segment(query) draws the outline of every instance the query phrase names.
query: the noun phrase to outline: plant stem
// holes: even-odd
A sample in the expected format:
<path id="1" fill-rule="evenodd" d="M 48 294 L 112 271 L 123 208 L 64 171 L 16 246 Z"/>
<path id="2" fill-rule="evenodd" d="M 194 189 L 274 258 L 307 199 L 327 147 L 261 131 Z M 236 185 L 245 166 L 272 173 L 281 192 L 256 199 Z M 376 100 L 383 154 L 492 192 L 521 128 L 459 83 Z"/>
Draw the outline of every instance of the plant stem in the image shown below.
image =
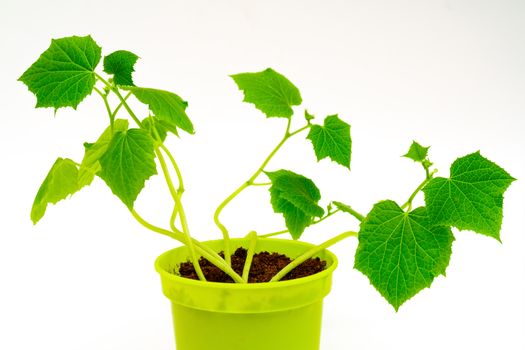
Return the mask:
<path id="1" fill-rule="evenodd" d="M 115 119 L 117 113 L 123 105 L 123 103 L 121 100 L 113 112 L 110 118 Z M 124 99 L 125 102 L 129 97 L 131 94 L 131 92 L 127 92 L 129 93 L 125 95 L 123 99 Z"/>
<path id="2" fill-rule="evenodd" d="M 193 239 L 190 234 L 183 206 L 180 197 L 184 191 L 183 179 L 180 169 L 171 153 L 164 145 L 157 134 L 158 144 L 155 150 L 156 155 L 162 168 L 164 176 L 170 192 L 175 202 L 170 222 L 172 232 L 155 226 L 142 219 L 134 210 L 131 211 L 136 220 L 144 226 L 152 231 L 166 235 L 179 241 L 187 246 L 190 251 L 191 259 L 199 279 L 205 281 L 205 277 L 199 264 L 196 254 L 196 250 L 204 257 L 231 277 L 236 282 L 243 283 L 242 277 L 237 274 L 219 255 L 210 248 Z M 123 97 L 117 87 L 112 85 L 102 77 L 95 73 L 96 78 L 100 81 L 119 98 L 120 102 L 112 113 L 107 99 L 107 95 L 95 88 L 98 94 L 103 98 L 110 120 L 112 131 L 115 117 L 119 109 L 124 106 L 131 117 L 141 129 L 145 129 L 136 115 L 126 102 L 131 93 L 129 91 L 125 97 Z M 160 149 L 164 151 L 168 157 L 176 173 L 179 184 L 178 190 L 175 189 L 165 161 Z M 179 213 L 182 226 L 182 231 L 178 229 L 175 225 L 176 218 Z"/>
<path id="3" fill-rule="evenodd" d="M 165 147 L 157 131 L 153 129 L 154 136 L 157 142 L 157 146 L 161 148 L 166 154 L 170 160 L 171 163 L 176 173 L 178 179 L 179 187 L 176 192 L 179 196 L 179 198 L 182 197 L 182 193 L 184 192 L 183 178 L 180 169 L 177 164 L 173 156 L 169 150 Z M 170 226 L 173 231 L 180 231 L 175 225 L 176 220 L 178 213 L 178 205 L 174 205 L 174 206 L 170 220 Z M 172 196 L 174 195 L 174 190 L 170 189 Z"/>
<path id="4" fill-rule="evenodd" d="M 359 233 L 352 231 L 348 231 L 334 237 L 331 239 L 319 245 L 312 248 L 301 255 L 295 259 L 289 264 L 275 275 L 269 282 L 275 282 L 280 280 L 295 268 L 297 267 L 305 261 L 322 251 L 344 239 L 353 236 L 357 236 Z"/>
<path id="5" fill-rule="evenodd" d="M 259 237 L 263 238 L 267 238 L 286 233 L 290 232 L 289 231 L 288 229 L 283 229 L 285 230 L 277 231 L 261 235 Z M 323 221 L 329 217 L 340 211 L 340 209 L 337 209 L 329 213 L 323 217 L 317 220 L 315 220 L 308 226 L 311 226 L 319 223 Z"/>
<path id="6" fill-rule="evenodd" d="M 185 189 L 182 174 L 178 165 L 173 156 L 167 147 L 161 142 L 159 145 L 161 149 L 165 152 L 169 159 L 176 173 L 179 185 L 177 191 L 181 196 Z"/>
<path id="7" fill-rule="evenodd" d="M 175 189 L 165 161 L 163 156 L 159 148 L 156 148 L 155 152 L 160 164 L 170 192 L 175 202 L 179 215 L 182 227 L 182 231 L 186 237 L 187 245 L 190 251 L 190 255 L 196 271 L 200 279 L 205 281 L 205 277 L 198 263 L 198 258 L 195 253 L 195 249 L 192 242 L 191 237 L 184 210 L 179 194 Z"/>
<path id="8" fill-rule="evenodd" d="M 256 179 L 264 170 L 264 169 L 270 161 L 283 145 L 289 138 L 311 127 L 311 125 L 305 126 L 293 132 L 290 132 L 291 122 L 291 118 L 288 118 L 286 130 L 284 136 L 274 149 L 270 153 L 263 162 L 260 167 L 256 170 L 252 176 L 224 200 L 217 208 L 214 215 L 214 222 L 221 231 L 223 235 L 225 243 L 225 250 L 224 248 L 226 262 L 230 264 L 231 262 L 231 255 L 229 247 L 229 232 L 219 219 L 220 214 L 225 207 L 229 203 L 246 188 L 253 185 Z"/>
<path id="9" fill-rule="evenodd" d="M 255 231 L 251 231 L 248 235 L 249 240 L 249 244 L 247 252 L 247 254 L 244 266 L 242 275 L 242 279 L 247 283 L 248 281 L 249 275 L 254 254 L 257 240 L 257 234 Z"/>
<path id="10" fill-rule="evenodd" d="M 111 129 L 113 133 L 113 126 L 116 114 L 123 105 L 125 100 L 131 95 L 130 91 L 117 106 L 114 111 L 111 111 L 107 97 L 107 95 L 102 92 L 97 88 L 95 86 L 94 90 L 100 95 L 104 102 L 107 111 L 109 116 Z M 179 191 L 181 194 L 181 187 L 183 189 L 182 181 L 182 176 L 180 171 L 173 157 L 167 148 L 164 146 L 157 133 L 156 132 L 157 141 L 159 142 L 159 146 L 167 153 L 174 167 L 178 177 L 179 183 Z M 173 231 L 182 234 L 184 233 L 177 228 L 176 229 L 175 222 L 178 211 L 178 206 L 175 204 L 170 222 L 170 225 Z"/>
<path id="11" fill-rule="evenodd" d="M 252 176 L 248 182 L 253 183 L 253 182 L 264 169 L 266 166 L 287 140 L 298 132 L 290 133 L 291 122 L 291 118 L 288 119 L 288 120 L 286 129 L 284 137 L 282 139 L 266 158 L 261 165 Z"/>
<path id="12" fill-rule="evenodd" d="M 225 262 L 217 253 L 210 248 L 196 240 L 192 238 L 192 241 L 198 253 L 216 266 L 232 278 L 235 282 L 240 283 L 244 283 L 243 279 L 229 266 Z M 136 220 L 142 225 L 148 229 L 155 232 L 165 235 L 174 239 L 178 241 L 183 244 L 187 245 L 186 238 L 182 232 L 173 232 L 153 225 L 148 222 L 141 217 L 135 210 L 131 210 L 131 213 Z"/>
<path id="13" fill-rule="evenodd" d="M 92 88 L 100 95 L 103 100 L 104 104 L 108 114 L 110 121 L 110 126 L 111 132 L 113 135 L 114 123 L 114 112 L 112 112 L 107 97 L 107 95 L 102 92 L 96 87 Z"/>
<path id="14" fill-rule="evenodd" d="M 107 98 L 107 95 L 102 92 L 98 88 L 94 87 L 94 90 L 100 95 L 103 100 L 109 117 L 110 123 L 110 129 L 113 134 L 114 130 L 114 123 L 115 117 L 118 112 L 123 105 L 122 101 L 118 104 L 114 111 L 112 111 Z M 128 99 L 128 98 L 131 94 L 131 92 L 130 92 L 125 96 L 123 97 L 124 101 Z"/>
<path id="15" fill-rule="evenodd" d="M 158 146 L 165 152 L 169 159 L 176 173 L 178 179 L 179 187 L 176 191 L 179 197 L 182 197 L 182 193 L 184 192 L 183 178 L 180 169 L 177 164 L 173 156 L 169 150 L 165 147 L 160 138 L 156 130 L 154 130 L 155 137 L 156 137 L 158 142 Z M 179 212 L 178 209 L 178 205 L 175 205 L 173 209 L 172 214 L 170 220 L 170 226 L 174 231 L 178 230 L 175 225 L 176 219 Z"/>
<path id="16" fill-rule="evenodd" d="M 310 124 L 307 125 L 293 132 L 289 133 L 287 138 L 289 138 L 309 128 L 311 128 L 312 125 Z"/>
<path id="17" fill-rule="evenodd" d="M 222 223 L 219 218 L 219 216 L 224 207 L 236 196 L 245 188 L 248 187 L 248 181 L 242 185 L 222 202 L 217 208 L 214 214 L 214 221 L 217 226 L 220 230 L 223 236 L 224 242 L 224 250 L 225 260 L 228 265 L 231 265 L 231 258 L 230 243 L 229 245 L 230 239 L 229 234 L 227 229 Z"/>
<path id="18" fill-rule="evenodd" d="M 250 184 L 253 186 L 267 186 L 271 185 L 271 182 L 259 183 L 254 183 L 256 182 Z"/>
<path id="19" fill-rule="evenodd" d="M 133 209 L 130 210 L 130 211 L 133 217 L 142 225 L 148 229 L 155 232 L 165 235 L 178 241 L 184 244 L 186 243 L 184 237 L 181 233 L 177 232 L 173 232 L 153 225 L 144 219 Z"/>
<path id="20" fill-rule="evenodd" d="M 366 217 L 356 211 L 348 205 L 345 204 L 345 206 L 346 212 L 350 214 L 359 221 L 362 222 L 365 218 Z"/>
<path id="21" fill-rule="evenodd" d="M 171 229 L 175 232 L 183 232 L 177 228 L 175 224 L 178 213 L 178 207 L 179 206 L 175 205 L 174 206 L 170 220 L 170 225 Z"/>
<path id="22" fill-rule="evenodd" d="M 414 191 L 409 198 L 401 207 L 401 209 L 403 209 L 407 208 L 407 212 L 411 210 L 412 202 L 417 194 L 423 189 L 430 180 L 432 180 L 433 176 L 436 172 L 436 170 L 432 171 L 434 172 L 429 173 L 429 174 L 425 179 Z"/>
<path id="23" fill-rule="evenodd" d="M 124 98 L 120 93 L 118 87 L 115 86 L 111 84 L 102 77 L 99 74 L 95 73 L 96 78 L 108 87 L 119 99 L 131 117 L 139 127 L 143 128 L 142 124 L 139 119 L 129 106 Z"/>

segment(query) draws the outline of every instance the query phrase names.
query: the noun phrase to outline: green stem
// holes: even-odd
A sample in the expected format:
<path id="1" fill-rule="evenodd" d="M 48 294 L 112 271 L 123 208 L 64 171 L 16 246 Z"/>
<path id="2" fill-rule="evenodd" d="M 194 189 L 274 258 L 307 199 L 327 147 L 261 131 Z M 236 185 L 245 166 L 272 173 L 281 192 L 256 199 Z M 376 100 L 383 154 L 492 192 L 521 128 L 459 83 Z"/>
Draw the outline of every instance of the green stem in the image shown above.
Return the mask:
<path id="1" fill-rule="evenodd" d="M 162 143 L 159 144 L 160 148 L 165 152 L 169 159 L 176 173 L 179 185 L 177 191 L 181 196 L 183 192 L 184 192 L 185 188 L 184 186 L 182 174 L 178 165 L 173 156 L 167 147 Z"/>
<path id="2" fill-rule="evenodd" d="M 123 105 L 123 103 L 121 100 L 113 112 L 110 118 L 115 119 L 116 115 Z M 126 101 L 129 97 L 131 94 L 131 92 L 127 92 L 129 93 L 124 96 L 124 101 Z"/>
<path id="3" fill-rule="evenodd" d="M 143 126 L 140 120 L 132 110 L 129 106 L 124 98 L 119 91 L 118 87 L 115 86 L 111 84 L 102 77 L 99 74 L 95 73 L 96 78 L 108 87 L 118 98 L 131 117 L 139 127 L 143 128 Z"/>
<path id="4" fill-rule="evenodd" d="M 286 129 L 284 137 L 282 139 L 277 145 L 271 152 L 263 162 L 262 164 L 256 171 L 249 180 L 248 183 L 253 183 L 254 181 L 258 176 L 264 169 L 266 166 L 287 140 L 292 136 L 296 134 L 298 132 L 290 133 L 291 122 L 291 118 L 288 119 L 288 120 Z"/>
<path id="5" fill-rule="evenodd" d="M 176 219 L 178 214 L 178 207 L 179 206 L 175 205 L 174 206 L 170 220 L 170 225 L 171 229 L 175 232 L 180 231 L 178 232 L 183 232 L 177 228 L 175 224 L 176 223 Z"/>
<path id="6" fill-rule="evenodd" d="M 229 248 L 229 234 L 227 228 L 222 223 L 219 218 L 220 214 L 225 207 L 239 194 L 246 188 L 254 184 L 254 182 L 259 175 L 264 171 L 264 169 L 270 161 L 283 145 L 289 138 L 311 127 L 311 125 L 308 125 L 290 133 L 291 122 L 291 118 L 288 119 L 286 130 L 284 136 L 274 149 L 270 153 L 263 162 L 260 167 L 256 170 L 252 176 L 224 200 L 217 208 L 214 214 L 214 222 L 221 231 L 225 242 L 225 250 L 224 248 L 226 262 L 231 264 L 231 254 Z"/>
<path id="7" fill-rule="evenodd" d="M 275 275 L 269 282 L 275 282 L 280 280 L 295 268 L 307 260 L 320 252 L 337 243 L 342 240 L 352 236 L 357 236 L 359 233 L 352 231 L 348 231 L 343 233 L 336 236 L 320 245 L 314 247 L 304 253 L 295 259 L 289 264 Z"/>
<path id="8" fill-rule="evenodd" d="M 248 235 L 249 240 L 249 244 L 247 252 L 247 254 L 244 266 L 242 275 L 242 279 L 247 283 L 248 281 L 249 275 L 254 254 L 257 240 L 257 234 L 255 231 L 251 231 Z"/>
<path id="9" fill-rule="evenodd" d="M 107 95 L 102 92 L 98 88 L 94 87 L 94 90 L 100 95 L 103 100 L 109 117 L 110 123 L 110 127 L 112 134 L 114 130 L 114 122 L 116 115 L 120 109 L 123 105 L 122 101 L 118 104 L 114 111 L 112 111 L 107 98 Z M 130 92 L 125 96 L 123 97 L 124 101 L 128 99 L 131 94 L 131 92 Z"/>
<path id="10" fill-rule="evenodd" d="M 219 218 L 219 216 L 224 207 L 236 196 L 245 188 L 248 187 L 248 181 L 242 185 L 235 191 L 229 196 L 219 205 L 214 214 L 214 221 L 217 226 L 220 230 L 223 236 L 224 242 L 224 253 L 227 264 L 231 265 L 231 258 L 230 243 L 229 245 L 230 239 L 229 234 L 227 229 L 222 223 Z"/>
<path id="11" fill-rule="evenodd" d="M 283 229 L 285 230 L 277 231 L 261 235 L 258 237 L 265 238 L 271 237 L 282 234 L 287 233 L 290 231 L 286 229 Z M 321 218 L 317 220 L 315 220 L 309 225 L 311 226 L 319 223 L 323 221 L 329 217 L 340 211 L 340 209 L 337 209 L 333 211 L 328 213 L 328 214 Z"/>
<path id="12" fill-rule="evenodd" d="M 190 256 L 195 268 L 196 272 L 200 279 L 205 281 L 205 277 L 198 263 L 198 258 L 195 253 L 195 249 L 192 242 L 183 206 L 181 201 L 179 195 L 175 189 L 165 161 L 163 156 L 158 147 L 155 151 L 160 164 L 170 192 L 175 202 L 179 215 L 182 227 L 182 231 L 186 237 L 187 245 L 190 251 Z"/>
<path id="13" fill-rule="evenodd" d="M 111 90 L 117 95 L 117 96 L 122 103 L 127 112 L 128 112 L 137 125 L 141 128 L 144 129 L 144 128 L 141 122 L 137 116 L 134 113 L 127 103 L 124 98 L 120 93 L 118 89 L 116 87 Z"/>
<path id="14" fill-rule="evenodd" d="M 173 156 L 167 147 L 163 143 L 156 129 L 153 129 L 154 135 L 158 144 L 158 147 L 160 147 L 168 157 L 176 173 L 178 179 L 179 187 L 176 192 L 181 198 L 184 191 L 184 186 L 182 174 L 178 165 Z M 170 219 L 170 227 L 174 230 L 178 230 L 175 225 L 176 220 L 178 213 L 178 207 L 179 206 L 175 205 Z M 173 190 L 172 193 L 173 196 Z"/>
<path id="15" fill-rule="evenodd" d="M 152 225 L 144 220 L 132 209 L 132 213 L 136 220 L 144 226 L 152 231 L 166 235 L 179 241 L 184 244 L 189 248 L 192 262 L 200 279 L 205 281 L 205 277 L 199 264 L 195 253 L 195 249 L 204 257 L 231 277 L 235 282 L 242 283 L 244 282 L 240 276 L 215 252 L 210 248 L 193 239 L 190 235 L 184 210 L 181 203 L 180 196 L 184 190 L 182 175 L 178 166 L 168 149 L 164 145 L 160 141 L 158 146 L 167 154 L 176 172 L 179 182 L 179 188 L 176 192 L 165 161 L 158 147 L 155 151 L 160 163 L 171 194 L 175 202 L 175 204 L 170 223 L 173 232 Z M 126 101 L 131 94 L 130 91 L 124 98 L 120 93 L 118 89 L 99 75 L 95 73 L 97 79 L 117 95 L 120 101 L 119 105 L 111 112 L 107 98 L 99 89 L 95 88 L 97 92 L 103 99 L 112 124 L 119 109 L 124 106 L 129 114 L 139 127 L 143 128 L 139 119 L 129 106 Z M 183 229 L 181 232 L 175 225 L 175 221 L 178 213 L 180 213 L 180 218 Z"/>
<path id="16" fill-rule="evenodd" d="M 310 124 L 307 125 L 291 133 L 289 133 L 287 138 L 289 138 L 309 128 L 311 128 L 312 125 Z"/>
<path id="17" fill-rule="evenodd" d="M 362 222 L 365 218 L 366 217 L 356 211 L 348 205 L 345 204 L 345 208 L 346 212 L 350 214 L 359 221 Z"/>
<path id="18" fill-rule="evenodd" d="M 235 282 L 240 283 L 244 283 L 243 279 L 229 266 L 225 262 L 219 255 L 210 248 L 196 240 L 192 238 L 192 241 L 198 253 L 216 266 L 232 278 Z M 141 217 L 135 210 L 131 210 L 131 213 L 136 220 L 142 225 L 148 229 L 155 232 L 165 235 L 174 239 L 178 241 L 183 244 L 187 245 L 186 238 L 182 232 L 173 232 L 153 225 L 148 222 Z"/>
<path id="19" fill-rule="evenodd" d="M 323 217 L 317 220 L 313 221 L 312 225 L 313 224 L 316 224 L 321 222 L 325 220 L 331 216 L 341 211 L 340 209 L 337 209 L 330 212 L 329 212 Z"/>
<path id="20" fill-rule="evenodd" d="M 220 268 L 237 282 L 242 280 L 240 275 L 239 275 L 225 263 L 225 260 L 216 252 L 208 246 L 193 238 L 191 238 L 192 244 L 196 247 L 197 251 L 202 252 L 203 250 L 208 253 L 205 255 L 201 253 L 200 254 L 211 262 L 216 266 Z M 173 232 L 182 237 L 179 241 L 184 244 L 187 245 L 185 236 L 186 237 L 182 231 L 175 227 L 173 227 Z M 226 266 L 230 269 L 225 270 L 220 266 Z M 212 256 L 212 258 L 209 257 Z"/>
<path id="21" fill-rule="evenodd" d="M 181 233 L 175 232 L 174 232 L 160 228 L 151 224 L 144 219 L 133 209 L 130 210 L 130 211 L 133 217 L 142 225 L 148 229 L 155 232 L 165 235 L 178 241 L 184 244 L 186 243 Z"/>
<path id="22" fill-rule="evenodd" d="M 401 210 L 407 208 L 407 211 L 410 211 L 412 206 L 412 202 L 417 194 L 432 180 L 433 176 L 436 172 L 436 170 L 432 171 L 434 172 L 429 173 L 429 176 L 425 178 L 425 179 L 414 191 L 410 196 L 406 202 L 401 206 Z"/>
<path id="23" fill-rule="evenodd" d="M 182 174 L 178 165 L 173 156 L 166 146 L 162 142 L 159 135 L 156 130 L 153 130 L 156 138 L 157 138 L 158 146 L 165 152 L 168 157 L 177 175 L 177 178 L 179 182 L 179 187 L 176 191 L 179 197 L 182 197 L 182 193 L 184 192 L 184 182 L 182 178 Z M 170 226 L 172 230 L 179 230 L 175 225 L 179 211 L 178 205 L 174 205 L 170 220 Z M 173 190 L 172 193 L 173 196 Z"/>
<path id="24" fill-rule="evenodd" d="M 174 158 L 167 148 L 164 145 L 156 129 L 153 130 L 154 137 L 157 143 L 157 146 L 161 148 L 168 156 L 172 165 L 175 170 L 178 179 L 179 185 L 179 189 L 175 192 L 181 197 L 184 190 L 182 174 Z M 170 226 L 173 231 L 181 231 L 175 226 L 177 216 L 179 212 L 178 209 L 178 205 L 174 205 L 174 206 L 170 220 Z M 170 191 L 173 197 L 175 191 L 173 191 L 174 187 Z"/>
<path id="25" fill-rule="evenodd" d="M 96 87 L 94 87 L 94 89 L 101 97 L 102 98 L 110 120 L 110 126 L 111 132 L 113 135 L 114 123 L 114 112 L 112 112 L 107 97 L 107 95 L 105 94 Z"/>

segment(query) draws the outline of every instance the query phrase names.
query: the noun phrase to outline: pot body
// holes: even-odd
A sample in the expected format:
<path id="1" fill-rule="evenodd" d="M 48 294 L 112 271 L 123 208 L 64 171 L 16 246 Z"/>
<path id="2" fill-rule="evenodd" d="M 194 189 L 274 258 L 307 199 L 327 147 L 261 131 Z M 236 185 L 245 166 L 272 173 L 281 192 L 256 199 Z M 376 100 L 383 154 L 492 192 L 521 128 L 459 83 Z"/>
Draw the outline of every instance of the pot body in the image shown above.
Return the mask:
<path id="1" fill-rule="evenodd" d="M 155 266 L 161 277 L 163 292 L 171 300 L 175 335 L 177 350 L 319 350 L 323 298 L 330 292 L 332 273 L 337 264 L 336 257 L 327 250 L 316 255 L 327 262 L 327 268 L 318 274 L 294 280 L 271 283 L 245 284 L 202 282 L 181 277 L 175 274 L 180 263 L 189 260 L 189 253 L 186 247 L 179 247 L 163 254 L 157 259 Z M 311 244 L 296 241 L 262 238 L 257 240 L 256 252 L 265 251 L 283 253 L 293 259 L 311 248 Z M 248 239 L 231 239 L 231 252 L 241 246 L 247 247 Z M 205 242 L 217 252 L 224 249 L 223 240 Z"/>

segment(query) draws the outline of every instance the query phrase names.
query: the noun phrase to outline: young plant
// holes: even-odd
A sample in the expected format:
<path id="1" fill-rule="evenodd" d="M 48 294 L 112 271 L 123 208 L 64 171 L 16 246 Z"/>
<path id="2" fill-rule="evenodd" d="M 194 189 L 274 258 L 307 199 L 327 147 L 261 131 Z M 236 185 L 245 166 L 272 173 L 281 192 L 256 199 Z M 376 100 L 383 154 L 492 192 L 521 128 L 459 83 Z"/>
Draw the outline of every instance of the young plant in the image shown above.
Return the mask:
<path id="1" fill-rule="evenodd" d="M 224 239 L 224 258 L 191 236 L 182 199 L 185 189 L 181 171 L 175 158 L 163 142 L 169 134 L 194 133 L 194 127 L 186 112 L 187 102 L 174 93 L 135 85 L 132 75 L 138 56 L 128 51 L 116 51 L 104 57 L 102 72 L 95 71 L 102 58 L 101 49 L 90 36 L 82 37 L 74 36 L 52 40 L 51 45 L 19 79 L 38 97 L 36 107 L 75 108 L 94 91 L 101 99 L 107 112 L 108 126 L 94 143 L 85 143 L 84 158 L 79 162 L 63 157 L 56 160 L 37 193 L 31 212 L 31 219 L 36 224 L 44 215 L 48 204 L 60 201 L 89 185 L 97 177 L 101 178 L 140 224 L 153 231 L 173 238 L 186 245 L 191 253 L 191 259 L 200 280 L 206 279 L 197 260 L 204 257 L 227 274 L 237 283 L 246 283 L 257 239 L 287 233 L 298 240 L 306 229 L 338 213 L 348 213 L 360 222 L 359 230 L 347 230 L 299 256 L 272 278 L 271 283 L 278 281 L 304 261 L 345 238 L 355 236 L 359 241 L 355 258 L 355 268 L 365 274 L 373 285 L 396 310 L 407 300 L 431 284 L 434 278 L 444 274 L 449 262 L 454 236 L 450 227 L 473 231 L 499 240 L 504 192 L 514 180 L 506 171 L 477 152 L 456 159 L 451 166 L 449 177 L 435 177 L 437 171 L 428 156 L 428 148 L 413 142 L 405 156 L 420 164 L 425 172 L 424 179 L 402 205 L 390 200 L 380 201 L 364 216 L 347 204 L 333 200 L 326 209 L 320 206 L 321 193 L 311 179 L 289 170 L 273 169 L 269 166 L 272 159 L 289 139 L 302 135 L 310 140 L 318 161 L 327 158 L 350 170 L 352 141 L 350 135 L 350 125 L 335 115 L 327 116 L 321 124 L 314 123 L 315 117 L 304 109 L 303 126 L 292 131 L 293 107 L 302 104 L 300 92 L 287 78 L 270 68 L 260 72 L 235 74 L 231 76 L 244 95 L 244 101 L 252 104 L 269 118 L 282 118 L 286 123 L 282 138 L 253 174 L 219 204 L 213 218 Z M 249 233 L 248 254 L 242 275 L 231 269 L 230 232 L 220 219 L 221 213 L 238 194 L 252 186 L 268 186 L 273 210 L 283 215 L 287 229 L 258 236 L 255 230 Z M 173 210 L 166 227 L 157 226 L 145 220 L 134 208 L 134 204 L 148 179 L 157 173 L 158 164 L 173 201 Z M 149 115 L 138 116 L 127 103 L 132 97 L 149 107 Z M 422 191 L 426 206 L 413 208 L 413 200 Z M 128 117 L 122 118 L 119 113 L 124 110 Z"/>

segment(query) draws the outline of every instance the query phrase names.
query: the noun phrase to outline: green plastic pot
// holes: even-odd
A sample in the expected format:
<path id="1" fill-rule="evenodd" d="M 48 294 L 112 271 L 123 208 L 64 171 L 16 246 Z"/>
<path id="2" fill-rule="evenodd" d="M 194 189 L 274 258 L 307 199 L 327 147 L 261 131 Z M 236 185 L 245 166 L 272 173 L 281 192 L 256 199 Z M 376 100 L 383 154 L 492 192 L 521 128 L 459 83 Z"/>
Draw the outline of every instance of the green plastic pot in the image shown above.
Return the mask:
<path id="1" fill-rule="evenodd" d="M 160 273 L 163 292 L 171 302 L 177 350 L 319 350 L 323 298 L 330 292 L 332 274 L 337 264 L 336 256 L 326 250 L 316 255 L 327 262 L 327 268 L 318 274 L 294 280 L 268 283 L 244 284 L 204 282 L 181 277 L 175 274 L 180 263 L 189 260 L 189 250 L 184 246 L 169 251 L 158 257 L 155 264 L 156 270 Z M 283 253 L 294 259 L 314 245 L 302 242 L 270 238 L 257 240 L 256 252 L 265 251 Z M 232 251 L 241 246 L 247 247 L 248 239 L 231 239 Z M 204 242 L 217 252 L 223 250 L 223 240 Z"/>

